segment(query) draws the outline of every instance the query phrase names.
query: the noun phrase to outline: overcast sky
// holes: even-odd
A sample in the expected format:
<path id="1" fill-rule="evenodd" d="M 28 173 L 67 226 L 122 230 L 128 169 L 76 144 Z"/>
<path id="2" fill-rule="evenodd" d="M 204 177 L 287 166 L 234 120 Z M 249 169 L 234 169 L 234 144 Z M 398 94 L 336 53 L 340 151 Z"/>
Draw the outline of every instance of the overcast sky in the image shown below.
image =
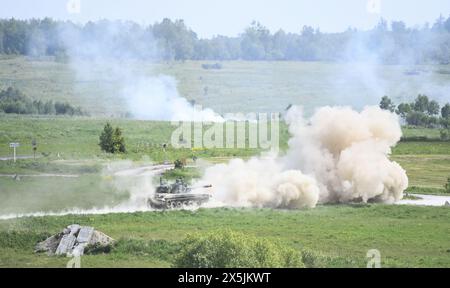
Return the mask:
<path id="1" fill-rule="evenodd" d="M 0 18 L 18 18 L 22 19 L 50 17 L 56 19 L 67 19 L 81 23 L 91 20 L 110 19 L 132 20 L 142 24 L 151 24 L 164 18 L 183 19 L 201 38 L 210 37 L 217 34 L 231 36 L 239 35 L 253 20 L 259 21 L 273 32 L 281 28 L 288 32 L 298 32 L 304 24 L 319 28 L 324 32 L 338 32 L 346 30 L 349 26 L 361 29 L 367 29 L 373 27 L 378 21 L 381 16 L 389 21 L 394 20 L 402 20 L 409 26 L 422 25 L 428 21 L 431 25 L 440 14 L 446 17 L 450 15 L 450 0 L 444 0 L 308 0 L 158 0 L 0 0 Z"/>

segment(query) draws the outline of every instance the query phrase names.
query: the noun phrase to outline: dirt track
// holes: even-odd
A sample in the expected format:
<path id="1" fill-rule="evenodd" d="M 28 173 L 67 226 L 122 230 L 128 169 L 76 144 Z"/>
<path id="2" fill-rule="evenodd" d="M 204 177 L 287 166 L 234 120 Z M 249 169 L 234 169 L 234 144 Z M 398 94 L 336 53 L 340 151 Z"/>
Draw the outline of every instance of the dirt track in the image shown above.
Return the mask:
<path id="1" fill-rule="evenodd" d="M 396 204 L 405 205 L 412 205 L 433 206 L 444 206 L 446 202 L 450 202 L 450 196 L 427 195 L 423 194 L 411 194 L 409 195 L 413 196 L 421 198 L 422 199 L 411 200 L 413 199 L 403 199 L 397 202 L 396 203 Z"/>

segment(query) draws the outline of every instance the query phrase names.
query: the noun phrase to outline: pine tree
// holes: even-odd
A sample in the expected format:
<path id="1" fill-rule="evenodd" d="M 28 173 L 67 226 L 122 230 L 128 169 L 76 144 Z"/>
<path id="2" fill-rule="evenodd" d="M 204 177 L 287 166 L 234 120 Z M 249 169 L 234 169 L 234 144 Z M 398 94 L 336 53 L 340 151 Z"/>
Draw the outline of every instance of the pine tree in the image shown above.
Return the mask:
<path id="1" fill-rule="evenodd" d="M 114 131 L 112 136 L 113 148 L 113 153 L 119 152 L 121 153 L 125 153 L 126 151 L 124 137 L 122 136 L 122 132 L 120 128 L 118 126 Z"/>
<path id="2" fill-rule="evenodd" d="M 101 150 L 110 153 L 114 153 L 113 136 L 113 129 L 112 127 L 108 122 L 105 126 L 103 131 L 99 139 L 100 139 L 100 143 L 99 144 L 101 148 Z"/>

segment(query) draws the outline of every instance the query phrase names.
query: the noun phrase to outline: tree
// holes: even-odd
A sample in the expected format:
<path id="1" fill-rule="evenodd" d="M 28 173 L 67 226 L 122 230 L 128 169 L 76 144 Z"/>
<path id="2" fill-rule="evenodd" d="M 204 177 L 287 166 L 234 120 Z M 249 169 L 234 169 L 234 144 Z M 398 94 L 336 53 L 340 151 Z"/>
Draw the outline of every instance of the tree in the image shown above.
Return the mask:
<path id="1" fill-rule="evenodd" d="M 404 22 L 402 21 L 393 21 L 392 20 L 391 25 L 392 32 L 397 33 L 402 33 L 406 32 L 406 26 Z"/>
<path id="2" fill-rule="evenodd" d="M 431 115 L 438 115 L 439 113 L 440 107 L 437 101 L 433 100 L 429 102 L 427 109 L 428 114 Z"/>
<path id="3" fill-rule="evenodd" d="M 124 137 L 122 136 L 122 132 L 120 128 L 116 127 L 118 128 L 113 129 L 113 128 L 108 122 L 104 127 L 103 131 L 100 136 L 100 141 L 99 145 L 100 145 L 102 151 L 104 151 L 108 153 L 124 153 L 126 152 L 125 143 Z"/>
<path id="4" fill-rule="evenodd" d="M 408 103 L 402 103 L 398 105 L 396 112 L 399 115 L 403 118 L 407 118 L 405 117 L 410 113 L 412 109 L 411 110 L 411 105 Z"/>
<path id="5" fill-rule="evenodd" d="M 112 138 L 113 148 L 113 152 L 111 153 L 121 152 L 119 153 L 124 153 L 126 152 L 125 143 L 124 137 L 122 136 L 122 132 L 120 128 L 118 127 L 116 127 L 113 133 Z"/>
<path id="6" fill-rule="evenodd" d="M 258 22 L 253 21 L 250 27 L 247 28 L 242 36 L 241 46 L 243 58 L 249 60 L 261 60 L 266 59 L 269 53 L 271 44 L 271 37 L 270 32 L 267 28 L 263 26 Z"/>
<path id="7" fill-rule="evenodd" d="M 113 130 L 112 126 L 108 123 L 107 123 L 104 128 L 102 133 L 100 136 L 100 142 L 99 144 L 102 150 L 108 153 L 114 153 L 113 134 Z"/>
<path id="8" fill-rule="evenodd" d="M 427 96 L 419 94 L 414 103 L 413 108 L 415 111 L 424 113 L 428 111 L 429 104 L 429 100 Z"/>
<path id="9" fill-rule="evenodd" d="M 54 105 L 52 101 L 48 101 L 44 102 L 40 100 L 33 100 L 21 92 L 20 90 L 10 87 L 5 90 L 0 91 L 0 110 L 6 113 L 27 114 L 59 114 L 78 115 L 82 115 L 85 113 L 79 107 L 75 108 L 67 103 L 61 103 L 57 102 Z"/>
<path id="10" fill-rule="evenodd" d="M 388 110 L 389 111 L 394 112 L 395 108 L 395 106 L 392 101 L 388 96 L 383 96 L 380 102 L 379 107 L 384 110 Z"/>
<path id="11" fill-rule="evenodd" d="M 446 105 L 442 107 L 441 112 L 442 119 L 443 118 L 450 118 L 450 103 L 447 103 Z"/>
<path id="12" fill-rule="evenodd" d="M 436 117 L 430 116 L 426 116 L 426 126 L 430 128 L 435 128 L 437 127 L 439 123 L 439 119 Z"/>
<path id="13" fill-rule="evenodd" d="M 427 125 L 427 115 L 424 114 L 424 113 L 416 111 L 411 111 L 408 115 L 407 114 L 406 121 L 408 125 L 419 126 L 423 126 Z"/>
<path id="14" fill-rule="evenodd" d="M 440 139 L 443 141 L 448 141 L 450 138 L 450 130 L 446 129 L 442 129 L 441 131 L 440 129 Z"/>
<path id="15" fill-rule="evenodd" d="M 450 129 L 450 117 L 446 117 L 448 118 L 441 118 L 440 121 L 441 126 L 446 129 Z"/>
<path id="16" fill-rule="evenodd" d="M 444 28 L 448 31 L 446 32 L 450 32 L 450 15 L 444 23 Z"/>

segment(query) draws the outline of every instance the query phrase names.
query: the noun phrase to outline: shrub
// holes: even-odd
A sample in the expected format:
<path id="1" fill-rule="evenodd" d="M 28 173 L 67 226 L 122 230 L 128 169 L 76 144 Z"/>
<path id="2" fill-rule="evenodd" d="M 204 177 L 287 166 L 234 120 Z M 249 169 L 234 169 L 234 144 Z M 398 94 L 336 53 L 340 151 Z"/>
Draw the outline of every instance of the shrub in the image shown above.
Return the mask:
<path id="1" fill-rule="evenodd" d="M 28 114 L 38 114 L 51 115 L 55 114 L 62 115 L 85 115 L 85 114 L 80 107 L 75 107 L 67 103 L 62 103 L 58 102 L 54 103 L 52 101 L 48 101 L 44 102 L 40 100 L 33 100 L 21 92 L 20 90 L 10 87 L 5 90 L 0 91 L 0 111 L 5 113 Z"/>
<path id="2" fill-rule="evenodd" d="M 445 191 L 446 193 L 450 193 L 450 177 L 448 177 L 447 180 L 447 182 L 444 186 Z"/>
<path id="3" fill-rule="evenodd" d="M 310 250 L 304 249 L 301 253 L 301 259 L 304 264 L 305 267 L 310 268 L 323 268 L 328 266 L 331 261 L 331 257 L 325 256 L 321 254 Z"/>
<path id="4" fill-rule="evenodd" d="M 113 244 L 107 244 L 105 245 L 97 243 L 95 244 L 89 245 L 85 248 L 84 253 L 84 254 L 89 255 L 106 254 L 110 253 L 113 247 Z"/>
<path id="5" fill-rule="evenodd" d="M 176 169 L 180 169 L 184 168 L 185 164 L 185 161 L 178 159 L 174 161 L 174 168 Z"/>
<path id="6" fill-rule="evenodd" d="M 444 129 L 440 131 L 440 138 L 442 141 L 446 141 L 450 140 L 450 130 Z"/>
<path id="7" fill-rule="evenodd" d="M 181 249 L 174 262 L 174 267 L 212 268 L 258 268 L 281 267 L 304 267 L 302 262 L 300 253 L 293 249 L 265 239 L 260 239 L 240 233 L 225 230 L 225 231 L 210 232 L 204 235 L 196 234 L 187 236 L 181 243 Z"/>
<path id="8" fill-rule="evenodd" d="M 104 128 L 99 138 L 100 142 L 99 141 L 99 145 L 103 151 L 110 153 L 124 153 L 126 152 L 125 143 L 124 137 L 122 136 L 122 132 L 120 128 L 116 127 L 118 128 L 113 129 L 113 128 L 108 122 L 104 127 Z"/>
<path id="9" fill-rule="evenodd" d="M 222 69 L 222 65 L 219 63 L 216 63 L 212 64 L 202 64 L 202 68 L 207 70 L 211 69 L 215 69 L 218 70 Z"/>

